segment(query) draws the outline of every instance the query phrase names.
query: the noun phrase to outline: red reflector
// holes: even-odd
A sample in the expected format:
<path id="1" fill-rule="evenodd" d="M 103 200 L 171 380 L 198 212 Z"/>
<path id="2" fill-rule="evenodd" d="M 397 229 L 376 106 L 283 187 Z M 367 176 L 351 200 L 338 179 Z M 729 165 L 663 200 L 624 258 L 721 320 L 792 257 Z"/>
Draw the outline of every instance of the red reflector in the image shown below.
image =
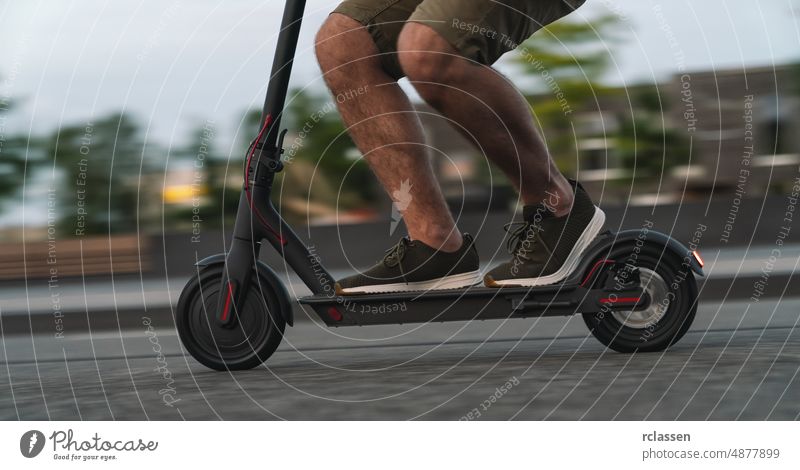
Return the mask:
<path id="1" fill-rule="evenodd" d="M 336 307 L 329 307 L 327 311 L 328 315 L 332 320 L 337 322 L 342 320 L 343 318 L 342 314 L 339 311 Z"/>
<path id="2" fill-rule="evenodd" d="M 694 250 L 696 251 L 692 251 L 692 253 L 694 257 L 699 264 L 701 268 L 704 267 L 704 262 L 700 255 L 698 251 Z"/>

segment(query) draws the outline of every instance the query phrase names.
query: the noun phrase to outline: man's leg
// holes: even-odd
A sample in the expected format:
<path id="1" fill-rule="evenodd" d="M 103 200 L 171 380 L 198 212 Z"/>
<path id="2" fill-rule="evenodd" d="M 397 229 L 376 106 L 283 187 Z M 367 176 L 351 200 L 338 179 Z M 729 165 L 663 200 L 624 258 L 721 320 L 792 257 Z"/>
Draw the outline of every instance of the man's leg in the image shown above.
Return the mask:
<path id="1" fill-rule="evenodd" d="M 430 27 L 420 23 L 408 22 L 398 40 L 399 61 L 404 71 L 422 97 L 434 108 L 463 127 L 492 161 L 499 166 L 517 188 L 525 205 L 533 205 L 543 201 L 553 206 L 555 216 L 568 214 L 574 198 L 572 188 L 556 167 L 535 127 L 528 103 L 506 78 L 488 66 L 476 64 L 460 56 L 450 43 Z"/>
<path id="2" fill-rule="evenodd" d="M 368 31 L 358 22 L 344 15 L 334 13 L 328 18 L 318 34 L 316 42 L 317 56 L 327 84 L 334 96 L 366 86 L 366 92 L 337 100 L 338 108 L 352 138 L 389 195 L 410 184 L 411 199 L 403 215 L 410 237 L 439 250 L 450 252 L 458 250 L 462 244 L 462 239 L 435 179 L 426 149 L 421 125 L 407 96 L 393 79 L 382 68 L 377 47 Z"/>
<path id="3" fill-rule="evenodd" d="M 509 241 L 512 245 L 512 260 L 497 266 L 484 275 L 484 284 L 490 287 L 519 286 L 529 287 L 552 284 L 563 281 L 579 263 L 582 254 L 602 228 L 605 218 L 603 211 L 596 207 L 580 184 L 568 181 L 560 174 L 537 132 L 527 102 L 507 80 L 488 66 L 476 64 L 463 57 L 444 36 L 425 24 L 412 22 L 406 24 L 399 37 L 398 48 L 400 65 L 420 94 L 430 105 L 465 128 L 492 161 L 499 165 L 517 187 L 525 204 L 523 210 L 524 230 L 515 231 Z M 502 15 L 491 19 L 507 26 L 522 19 Z M 519 6 L 546 7 L 550 3 L 522 2 Z M 490 12 L 500 12 L 487 4 L 478 4 Z M 452 15 L 453 11 L 438 12 L 441 19 Z M 463 3 L 453 0 L 448 6 L 452 9 Z M 544 21 L 553 20 L 552 16 L 542 15 Z M 453 44 L 464 46 L 459 37 Z M 432 4 L 422 3 L 423 7 L 442 6 Z M 442 34 L 452 34 L 452 30 L 445 30 Z"/>

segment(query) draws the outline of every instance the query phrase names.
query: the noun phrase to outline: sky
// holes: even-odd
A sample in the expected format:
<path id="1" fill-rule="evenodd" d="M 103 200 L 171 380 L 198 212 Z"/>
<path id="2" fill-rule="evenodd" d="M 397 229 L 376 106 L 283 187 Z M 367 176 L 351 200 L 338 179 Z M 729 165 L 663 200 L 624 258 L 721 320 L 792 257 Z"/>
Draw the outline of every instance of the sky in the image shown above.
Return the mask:
<path id="1" fill-rule="evenodd" d="M 261 106 L 283 5 L 280 0 L 0 0 L 0 97 L 22 103 L 5 125 L 5 132 L 20 131 L 43 135 L 61 124 L 89 122 L 101 115 L 122 109 L 134 113 L 147 128 L 148 136 L 166 144 L 182 142 L 190 128 L 213 119 L 223 142 L 231 138 L 244 109 Z M 624 42 L 614 52 L 614 69 L 603 79 L 620 85 L 666 78 L 680 67 L 692 70 L 761 66 L 800 60 L 800 0 L 590 0 L 570 17 L 579 21 L 605 13 L 619 15 Z M 292 85 L 324 91 L 312 50 L 314 33 L 337 1 L 308 0 Z M 507 61 L 498 67 L 514 75 Z M 675 59 L 680 52 L 686 59 Z"/>

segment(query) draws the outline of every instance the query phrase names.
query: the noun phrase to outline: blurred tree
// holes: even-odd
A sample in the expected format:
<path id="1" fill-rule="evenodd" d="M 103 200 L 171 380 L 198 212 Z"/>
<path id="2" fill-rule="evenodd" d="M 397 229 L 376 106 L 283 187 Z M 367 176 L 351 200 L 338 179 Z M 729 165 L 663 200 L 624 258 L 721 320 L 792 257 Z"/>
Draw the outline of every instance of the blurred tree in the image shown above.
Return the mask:
<path id="1" fill-rule="evenodd" d="M 619 130 L 613 141 L 622 166 L 630 171 L 630 177 L 639 183 L 658 180 L 667 175 L 670 168 L 689 163 L 690 155 L 689 143 L 686 134 L 669 127 L 665 118 L 668 113 L 668 103 L 663 101 L 657 85 L 637 89 L 632 98 L 635 114 L 622 117 Z"/>
<path id="2" fill-rule="evenodd" d="M 206 161 L 203 170 L 205 177 L 207 193 L 203 210 L 208 216 L 204 217 L 204 221 L 213 227 L 221 227 L 224 222 L 227 226 L 234 220 L 242 187 L 243 159 L 238 159 L 236 154 L 230 161 L 215 153 L 214 156 Z"/>
<path id="3" fill-rule="evenodd" d="M 341 121 L 333 101 L 327 97 L 317 97 L 301 91 L 295 91 L 289 111 L 288 120 L 299 135 L 286 146 L 290 150 L 295 146 L 295 158 L 308 161 L 319 166 L 320 171 L 337 187 L 342 183 L 345 194 L 340 195 L 341 203 L 347 206 L 356 206 L 366 201 L 373 201 L 377 198 L 375 179 L 366 162 L 360 155 Z M 304 129 L 307 135 L 300 134 Z"/>
<path id="4" fill-rule="evenodd" d="M 213 126 L 207 123 L 195 127 L 191 132 L 186 144 L 172 150 L 170 154 L 174 167 L 182 163 L 190 169 L 191 187 L 187 203 L 175 205 L 166 209 L 167 217 L 173 217 L 178 225 L 185 226 L 193 222 L 198 216 L 202 221 L 202 227 L 217 228 L 230 225 L 234 220 L 242 187 L 244 158 L 248 143 L 241 144 L 241 149 L 235 150 L 229 159 L 219 151 L 216 141 L 216 131 Z"/>
<path id="5" fill-rule="evenodd" d="M 18 196 L 25 180 L 21 177 L 26 173 L 26 161 L 29 148 L 28 139 L 22 135 L 14 135 L 6 136 L 0 133 L 0 208 L 4 207 Z M 4 125 L 0 125 L 0 129 L 5 129 L 5 123 L 15 104 L 11 99 L 0 103 L 0 121 Z"/>
<path id="6" fill-rule="evenodd" d="M 601 161 L 616 160 L 628 174 L 619 181 L 627 185 L 633 177 L 638 184 L 660 179 L 672 167 L 687 163 L 689 158 L 688 141 L 668 126 L 667 104 L 663 102 L 656 85 L 632 87 L 629 110 L 625 89 L 607 87 L 596 80 L 607 71 L 610 64 L 610 51 L 622 38 L 621 20 L 615 15 L 606 15 L 588 22 L 563 21 L 554 23 L 522 46 L 519 61 L 527 71 L 538 78 L 539 85 L 548 91 L 530 98 L 533 109 L 543 126 L 548 147 L 562 170 L 575 173 L 579 166 L 587 166 L 575 149 L 580 148 L 578 140 L 593 138 L 604 139 L 612 144 Z M 582 115 L 604 120 L 588 126 L 575 125 L 574 119 Z M 620 106 L 609 106 L 613 101 L 626 102 L 624 113 L 619 111 Z"/>
<path id="7" fill-rule="evenodd" d="M 135 232 L 140 225 L 147 226 L 155 221 L 140 216 L 139 193 L 144 197 L 154 194 L 146 175 L 151 173 L 149 166 L 156 149 L 145 145 L 139 126 L 133 119 L 123 113 L 117 113 L 80 125 L 68 125 L 56 131 L 48 141 L 46 146 L 47 154 L 61 174 L 63 181 L 58 190 L 58 200 L 60 208 L 59 229 L 67 235 L 121 233 Z"/>
<path id="8" fill-rule="evenodd" d="M 287 101 L 287 108 L 282 120 L 282 127 L 289 129 L 284 145 L 284 162 L 287 170 L 277 174 L 273 199 L 280 208 L 284 216 L 293 221 L 306 221 L 308 216 L 329 214 L 336 210 L 360 209 L 376 201 L 378 194 L 375 180 L 366 163 L 360 156 L 340 120 L 334 104 L 329 98 L 315 95 L 303 90 L 292 90 Z M 257 129 L 261 111 L 253 110 L 247 113 L 243 121 L 245 129 Z M 254 134 L 249 132 L 246 139 L 240 139 L 239 147 L 243 156 Z"/>
<path id="9" fill-rule="evenodd" d="M 619 41 L 620 19 L 615 15 L 606 15 L 587 22 L 561 21 L 549 25 L 521 46 L 516 60 L 530 76 L 535 77 L 541 92 L 528 97 L 537 119 L 544 128 L 546 140 L 551 153 L 561 169 L 570 172 L 576 172 L 578 163 L 574 157 L 576 146 L 572 123 L 577 114 L 592 107 L 591 103 L 603 96 L 613 93 L 613 89 L 600 84 L 597 80 L 607 69 L 610 62 L 609 50 Z"/>

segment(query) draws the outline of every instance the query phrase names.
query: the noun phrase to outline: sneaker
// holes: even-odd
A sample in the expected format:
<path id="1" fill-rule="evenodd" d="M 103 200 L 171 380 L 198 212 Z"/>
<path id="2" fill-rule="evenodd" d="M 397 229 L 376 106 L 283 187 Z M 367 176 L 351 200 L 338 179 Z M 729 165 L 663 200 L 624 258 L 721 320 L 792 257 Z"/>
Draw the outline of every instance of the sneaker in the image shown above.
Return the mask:
<path id="1" fill-rule="evenodd" d="M 480 282 L 479 261 L 473 238 L 465 232 L 462 246 L 455 252 L 446 252 L 437 250 L 420 241 L 405 237 L 396 245 L 387 251 L 382 261 L 366 271 L 340 280 L 335 285 L 337 295 L 365 294 L 464 288 Z"/>
<path id="2" fill-rule="evenodd" d="M 517 226 L 509 238 L 507 245 L 512 255 L 511 261 L 504 263 L 489 271 L 484 278 L 486 287 L 529 287 L 553 284 L 562 281 L 573 271 L 579 262 L 582 254 L 600 231 L 605 221 L 605 213 L 595 206 L 582 186 L 574 180 L 569 180 L 574 190 L 574 201 L 570 214 L 557 218 L 546 204 L 523 207 L 523 222 L 513 222 L 504 226 L 507 232 L 512 227 Z"/>

